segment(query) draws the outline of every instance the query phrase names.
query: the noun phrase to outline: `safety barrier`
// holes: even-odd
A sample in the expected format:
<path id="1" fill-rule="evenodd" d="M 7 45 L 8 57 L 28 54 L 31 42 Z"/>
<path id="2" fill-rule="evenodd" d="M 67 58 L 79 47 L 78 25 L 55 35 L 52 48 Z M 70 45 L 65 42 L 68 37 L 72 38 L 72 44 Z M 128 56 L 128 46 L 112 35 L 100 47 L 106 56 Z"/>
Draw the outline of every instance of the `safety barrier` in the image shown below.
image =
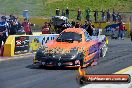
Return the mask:
<path id="1" fill-rule="evenodd" d="M 46 22 L 50 22 L 50 19 L 37 17 L 31 17 L 30 20 L 30 22 L 35 24 L 38 25 L 43 25 L 45 21 Z M 23 17 L 19 17 L 19 21 L 22 22 L 23 22 L 24 17 L 23 19 Z"/>
<path id="2" fill-rule="evenodd" d="M 103 30 L 106 26 L 114 24 L 118 24 L 116 23 L 111 23 L 106 22 L 102 23 L 94 23 L 92 24 L 96 27 L 95 28 L 99 27 L 100 24 L 101 28 L 103 28 Z M 125 22 L 126 29 L 130 30 L 130 22 L 126 23 Z"/>
<path id="3" fill-rule="evenodd" d="M 39 36 L 33 35 L 13 35 L 9 36 L 5 44 L 4 45 L 4 52 L 3 56 L 13 56 L 22 54 L 31 53 L 37 50 L 40 46 L 45 45 L 45 43 L 46 43 L 51 40 L 53 40 L 59 35 L 57 34 L 46 34 L 42 35 L 37 35 Z"/>

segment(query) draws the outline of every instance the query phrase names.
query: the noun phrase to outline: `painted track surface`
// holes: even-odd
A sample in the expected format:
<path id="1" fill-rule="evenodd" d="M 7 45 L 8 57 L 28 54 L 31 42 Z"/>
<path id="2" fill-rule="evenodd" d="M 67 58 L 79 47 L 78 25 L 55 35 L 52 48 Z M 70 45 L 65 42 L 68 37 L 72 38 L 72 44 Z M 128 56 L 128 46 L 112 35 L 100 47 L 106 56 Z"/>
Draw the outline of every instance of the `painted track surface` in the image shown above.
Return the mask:
<path id="1" fill-rule="evenodd" d="M 75 79 L 76 79 L 77 70 L 67 69 L 61 70 L 63 69 L 47 68 L 49 69 L 42 68 L 44 69 L 38 69 L 33 66 L 32 63 L 33 56 L 29 56 L 29 57 L 19 59 L 2 61 L 0 63 L 0 88 L 79 88 L 79 85 L 77 84 Z M 130 42 L 130 39 L 125 39 L 127 40 L 110 40 L 109 49 L 107 54 L 105 58 L 100 58 L 99 63 L 97 66 L 93 67 L 89 67 L 86 69 L 88 74 L 109 74 L 114 73 L 120 70 L 129 66 L 132 66 L 132 42 Z"/>

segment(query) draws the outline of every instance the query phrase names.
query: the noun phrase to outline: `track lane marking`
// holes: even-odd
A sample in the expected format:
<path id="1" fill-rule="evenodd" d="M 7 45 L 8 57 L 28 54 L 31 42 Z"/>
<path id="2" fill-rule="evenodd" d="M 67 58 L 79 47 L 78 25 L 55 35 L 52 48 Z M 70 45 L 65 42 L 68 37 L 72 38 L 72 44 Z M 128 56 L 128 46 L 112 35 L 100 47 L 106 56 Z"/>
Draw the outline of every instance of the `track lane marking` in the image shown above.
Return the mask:
<path id="1" fill-rule="evenodd" d="M 132 66 L 128 66 L 130 67 L 125 68 L 114 73 L 115 74 L 123 74 L 128 71 L 130 70 L 131 71 L 132 70 Z"/>
<path id="2" fill-rule="evenodd" d="M 22 59 L 32 56 L 34 56 L 34 54 L 29 54 L 29 53 L 25 55 L 23 55 L 25 54 L 12 57 L 2 57 L 0 58 L 0 62 L 10 60 Z M 2 58 L 2 59 L 1 60 L 1 58 Z"/>

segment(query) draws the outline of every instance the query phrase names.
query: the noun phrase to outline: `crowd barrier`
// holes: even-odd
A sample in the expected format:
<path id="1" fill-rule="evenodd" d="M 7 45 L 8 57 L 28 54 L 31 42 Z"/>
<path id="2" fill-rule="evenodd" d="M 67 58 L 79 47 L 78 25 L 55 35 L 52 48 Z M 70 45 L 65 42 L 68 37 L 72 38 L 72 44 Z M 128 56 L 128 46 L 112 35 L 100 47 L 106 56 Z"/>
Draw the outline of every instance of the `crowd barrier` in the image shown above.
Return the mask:
<path id="1" fill-rule="evenodd" d="M 45 21 L 46 22 L 50 22 L 50 19 L 37 17 L 31 17 L 30 20 L 31 23 L 38 25 L 43 25 Z M 19 17 L 19 21 L 22 22 L 24 21 L 24 18 L 23 17 Z"/>
<path id="2" fill-rule="evenodd" d="M 103 28 L 103 30 L 106 26 L 114 24 L 118 24 L 117 23 L 113 23 L 106 22 L 102 23 L 94 23 L 92 24 L 96 27 L 94 28 L 98 28 L 100 24 L 101 28 Z M 126 23 L 125 24 L 126 29 L 130 30 L 130 22 L 128 22 Z"/>
<path id="3" fill-rule="evenodd" d="M 31 53 L 36 51 L 40 46 L 45 45 L 45 43 L 46 43 L 51 40 L 53 40 L 59 35 L 57 34 L 46 34 L 42 35 L 37 35 L 39 36 L 33 35 L 13 35 L 9 36 L 5 44 L 4 45 L 4 51 L 3 56 L 14 56 L 22 54 Z"/>

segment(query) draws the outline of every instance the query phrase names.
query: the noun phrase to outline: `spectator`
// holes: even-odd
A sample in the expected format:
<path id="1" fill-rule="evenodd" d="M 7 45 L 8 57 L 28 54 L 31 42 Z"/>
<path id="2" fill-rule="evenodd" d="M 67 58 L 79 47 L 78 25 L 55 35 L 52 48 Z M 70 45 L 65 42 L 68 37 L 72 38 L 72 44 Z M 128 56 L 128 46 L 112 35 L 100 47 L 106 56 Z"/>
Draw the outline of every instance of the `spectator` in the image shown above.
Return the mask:
<path id="1" fill-rule="evenodd" d="M 85 20 L 85 23 L 82 27 L 82 28 L 87 30 L 88 26 L 88 22 L 89 21 Z"/>
<path id="2" fill-rule="evenodd" d="M 107 22 L 111 21 L 110 20 L 110 13 L 109 8 L 106 14 L 107 14 Z"/>
<path id="3" fill-rule="evenodd" d="M 11 14 L 10 17 L 9 21 L 10 20 L 14 20 L 13 21 L 15 20 L 15 16 Z"/>
<path id="4" fill-rule="evenodd" d="M 120 14 L 118 12 L 117 15 L 117 21 L 120 22 L 121 22 L 122 18 Z"/>
<path id="5" fill-rule="evenodd" d="M 56 10 L 56 16 L 59 16 L 60 11 L 58 7 Z"/>
<path id="6" fill-rule="evenodd" d="M 66 17 L 69 18 L 69 10 L 67 6 L 66 13 Z"/>
<path id="7" fill-rule="evenodd" d="M 26 34 L 27 35 L 32 35 L 31 25 L 32 26 L 34 25 L 32 24 L 31 24 L 27 18 L 25 18 L 23 23 L 22 24 L 23 28 L 24 26 L 24 30 Z"/>
<path id="8" fill-rule="evenodd" d="M 124 37 L 124 33 L 126 29 L 124 23 L 121 21 L 119 24 L 119 35 L 118 33 L 119 40 L 121 38 L 123 41 Z"/>
<path id="9" fill-rule="evenodd" d="M 63 8 L 62 11 L 62 16 L 65 16 L 65 13 Z"/>
<path id="10" fill-rule="evenodd" d="M 1 17 L 0 28 L 0 50 L 2 47 L 2 42 L 4 42 L 5 43 L 8 36 L 8 32 L 7 34 L 8 30 L 8 23 L 6 21 L 6 17 L 4 16 Z"/>
<path id="11" fill-rule="evenodd" d="M 10 18 L 9 25 L 9 34 L 11 35 L 15 35 L 17 33 L 18 29 L 18 23 L 15 17 L 14 20 L 11 20 Z"/>
<path id="12" fill-rule="evenodd" d="M 77 20 L 81 21 L 81 11 L 79 7 L 78 9 Z"/>
<path id="13" fill-rule="evenodd" d="M 102 22 L 105 22 L 105 11 L 103 9 L 101 12 L 102 20 Z"/>
<path id="14" fill-rule="evenodd" d="M 43 27 L 42 28 L 42 34 L 50 34 L 50 30 L 49 25 L 47 22 L 45 22 Z"/>
<path id="15" fill-rule="evenodd" d="M 113 22 L 116 22 L 116 15 L 114 11 L 114 9 L 112 14 L 113 20 Z"/>
<path id="16" fill-rule="evenodd" d="M 88 32 L 91 37 L 93 34 L 94 24 L 93 26 L 91 21 L 90 20 L 88 27 L 86 31 Z"/>
<path id="17" fill-rule="evenodd" d="M 71 22 L 72 27 L 75 27 L 75 23 L 76 24 L 74 20 Z"/>
<path id="18" fill-rule="evenodd" d="M 22 26 L 20 22 L 19 23 L 18 18 L 15 19 L 17 20 L 15 20 L 17 24 L 17 32 L 20 31 L 22 32 L 23 30 L 22 31 Z"/>
<path id="19" fill-rule="evenodd" d="M 86 10 L 86 20 L 89 21 L 90 19 L 90 9 L 88 7 Z"/>
<path id="20" fill-rule="evenodd" d="M 97 22 L 98 18 L 97 20 L 98 17 L 98 13 L 97 8 L 94 12 L 95 22 Z"/>
<path id="21" fill-rule="evenodd" d="M 76 28 L 80 28 L 80 26 L 79 22 L 76 22 L 75 27 Z"/>

